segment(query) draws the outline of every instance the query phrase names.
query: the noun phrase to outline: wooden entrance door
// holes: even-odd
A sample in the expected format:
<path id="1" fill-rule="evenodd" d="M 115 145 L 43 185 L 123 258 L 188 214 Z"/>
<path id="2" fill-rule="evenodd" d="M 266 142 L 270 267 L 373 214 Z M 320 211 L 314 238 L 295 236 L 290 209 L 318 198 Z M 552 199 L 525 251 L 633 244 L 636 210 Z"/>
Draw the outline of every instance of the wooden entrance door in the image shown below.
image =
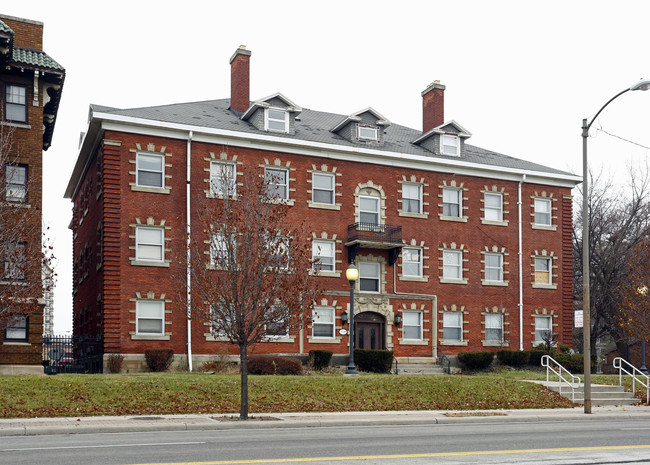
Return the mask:
<path id="1" fill-rule="evenodd" d="M 372 322 L 360 321 L 355 324 L 356 328 L 355 347 L 361 349 L 369 349 L 376 350 L 383 349 L 383 344 L 381 339 L 382 331 L 381 323 L 377 322 Z"/>

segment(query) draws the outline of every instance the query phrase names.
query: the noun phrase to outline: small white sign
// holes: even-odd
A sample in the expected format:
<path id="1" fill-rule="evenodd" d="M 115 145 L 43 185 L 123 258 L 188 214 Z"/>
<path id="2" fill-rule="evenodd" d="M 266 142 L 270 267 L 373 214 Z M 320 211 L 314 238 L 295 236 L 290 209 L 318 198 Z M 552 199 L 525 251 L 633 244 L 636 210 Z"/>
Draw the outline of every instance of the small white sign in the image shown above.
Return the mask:
<path id="1" fill-rule="evenodd" d="M 583 310 L 577 310 L 579 311 L 575 311 L 574 320 L 576 329 L 577 328 L 582 328 L 583 326 Z"/>
<path id="2" fill-rule="evenodd" d="M 340 329 L 339 332 L 340 335 L 347 335 L 348 333 L 349 332 L 345 329 Z"/>

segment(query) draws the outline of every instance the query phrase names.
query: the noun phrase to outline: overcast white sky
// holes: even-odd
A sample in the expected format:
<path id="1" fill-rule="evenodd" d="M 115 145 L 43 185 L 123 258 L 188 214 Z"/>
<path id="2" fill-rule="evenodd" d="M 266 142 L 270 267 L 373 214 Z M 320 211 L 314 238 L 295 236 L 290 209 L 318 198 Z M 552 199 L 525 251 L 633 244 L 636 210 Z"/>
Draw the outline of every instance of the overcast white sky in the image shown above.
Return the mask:
<path id="1" fill-rule="evenodd" d="M 581 174 L 581 119 L 593 116 L 610 97 L 650 74 L 647 46 L 650 2 L 644 1 L 440 1 L 257 1 L 122 1 L 100 2 L 26 0 L 6 3 L 0 10 L 5 14 L 41 21 L 45 24 L 44 50 L 66 68 L 67 74 L 51 149 L 44 153 L 45 173 L 44 186 L 45 220 L 51 227 L 58 260 L 58 283 L 55 293 L 55 331 L 71 331 L 71 234 L 67 228 L 71 215 L 71 203 L 62 197 L 78 152 L 79 133 L 85 130 L 89 103 L 126 108 L 230 97 L 229 58 L 241 43 L 251 50 L 251 100 L 280 92 L 303 108 L 347 114 L 371 106 L 394 123 L 421 129 L 421 91 L 435 79 L 446 85 L 445 120 L 454 119 L 473 134 L 469 144 Z M 614 102 L 599 118 L 598 124 L 607 132 L 650 147 L 650 92 L 629 92 Z M 590 166 L 623 175 L 626 163 L 638 164 L 649 158 L 649 150 L 593 130 L 589 144 Z"/>

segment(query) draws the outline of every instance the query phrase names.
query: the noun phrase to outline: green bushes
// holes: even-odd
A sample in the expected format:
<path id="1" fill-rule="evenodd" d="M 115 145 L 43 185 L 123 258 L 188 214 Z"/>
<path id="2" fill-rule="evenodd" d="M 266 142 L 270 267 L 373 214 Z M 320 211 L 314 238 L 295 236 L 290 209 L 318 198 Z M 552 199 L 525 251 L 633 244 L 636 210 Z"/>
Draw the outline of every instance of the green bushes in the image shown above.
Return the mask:
<path id="1" fill-rule="evenodd" d="M 265 355 L 251 355 L 248 360 L 248 372 L 252 375 L 301 375 L 303 372 L 303 368 L 300 360 L 288 357 Z"/>
<path id="2" fill-rule="evenodd" d="M 529 360 L 528 364 L 534 366 L 538 367 L 541 366 L 541 359 L 543 355 L 547 355 L 546 350 L 533 349 L 527 352 L 529 352 Z"/>
<path id="3" fill-rule="evenodd" d="M 567 370 L 573 374 L 579 373 L 583 373 L 584 369 L 584 361 L 583 354 L 571 354 L 560 353 L 552 355 L 555 360 Z"/>
<path id="4" fill-rule="evenodd" d="M 310 350 L 309 355 L 310 365 L 316 370 L 321 370 L 329 366 L 333 353 L 332 351 L 324 350 Z"/>
<path id="5" fill-rule="evenodd" d="M 461 363 L 467 368 L 471 370 L 482 370 L 488 368 L 492 362 L 494 358 L 494 352 L 463 352 L 458 354 L 458 358 Z"/>
<path id="6" fill-rule="evenodd" d="M 513 367 L 520 367 L 525 365 L 529 363 L 529 351 L 499 350 L 497 353 L 497 358 L 501 363 L 501 364 Z"/>
<path id="7" fill-rule="evenodd" d="M 156 348 L 145 349 L 145 360 L 148 367 L 152 372 L 160 372 L 168 370 L 172 363 L 174 358 L 174 354 L 172 349 Z"/>
<path id="8" fill-rule="evenodd" d="M 393 362 L 393 351 L 379 350 L 354 349 L 354 360 L 356 365 L 360 371 L 378 373 L 389 373 Z"/>

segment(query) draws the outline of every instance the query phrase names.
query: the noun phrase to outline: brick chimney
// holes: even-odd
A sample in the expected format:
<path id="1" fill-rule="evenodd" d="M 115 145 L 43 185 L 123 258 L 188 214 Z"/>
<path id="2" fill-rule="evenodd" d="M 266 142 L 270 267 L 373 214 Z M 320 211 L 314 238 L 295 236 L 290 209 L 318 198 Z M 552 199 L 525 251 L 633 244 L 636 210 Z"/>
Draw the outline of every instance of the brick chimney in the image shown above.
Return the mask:
<path id="1" fill-rule="evenodd" d="M 246 45 L 240 45 L 233 55 L 230 60 L 231 70 L 231 99 L 230 108 L 240 113 L 244 113 L 249 108 L 250 102 L 250 61 L 251 51 L 246 50 Z"/>
<path id="2" fill-rule="evenodd" d="M 423 133 L 426 133 L 432 129 L 441 125 L 444 123 L 444 93 L 445 87 L 437 80 L 431 84 L 421 93 L 423 100 Z"/>

